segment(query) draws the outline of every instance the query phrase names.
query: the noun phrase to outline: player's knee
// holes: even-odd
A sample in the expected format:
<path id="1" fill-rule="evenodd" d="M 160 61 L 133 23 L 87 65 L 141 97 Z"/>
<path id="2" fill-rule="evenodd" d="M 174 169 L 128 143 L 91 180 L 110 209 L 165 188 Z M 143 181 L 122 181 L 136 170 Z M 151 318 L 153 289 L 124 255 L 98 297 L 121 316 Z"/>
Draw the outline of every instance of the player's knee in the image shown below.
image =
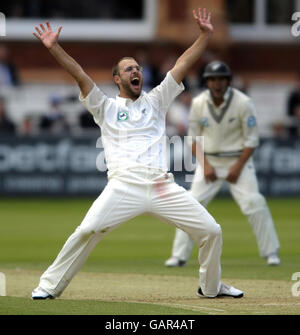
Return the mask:
<path id="1" fill-rule="evenodd" d="M 91 235 L 95 234 L 95 232 L 91 227 L 85 226 L 87 227 L 80 227 L 78 228 L 78 232 L 80 236 L 81 239 L 83 240 L 88 239 Z"/>
<path id="2" fill-rule="evenodd" d="M 210 238 L 217 238 L 221 236 L 222 236 L 222 230 L 220 225 L 215 222 L 213 223 L 215 224 L 211 224 L 209 230 L 208 229 L 208 234 Z"/>
<path id="3" fill-rule="evenodd" d="M 217 221 L 211 220 L 209 224 L 206 227 L 205 231 L 201 230 L 197 236 L 194 236 L 194 238 L 196 245 L 200 246 L 204 241 L 211 241 L 217 239 L 222 239 L 222 230 L 220 225 L 215 222 Z"/>
<path id="4" fill-rule="evenodd" d="M 241 204 L 241 208 L 242 212 L 246 215 L 262 210 L 266 207 L 266 201 L 264 197 L 259 193 L 255 194 L 250 194 L 245 202 Z"/>

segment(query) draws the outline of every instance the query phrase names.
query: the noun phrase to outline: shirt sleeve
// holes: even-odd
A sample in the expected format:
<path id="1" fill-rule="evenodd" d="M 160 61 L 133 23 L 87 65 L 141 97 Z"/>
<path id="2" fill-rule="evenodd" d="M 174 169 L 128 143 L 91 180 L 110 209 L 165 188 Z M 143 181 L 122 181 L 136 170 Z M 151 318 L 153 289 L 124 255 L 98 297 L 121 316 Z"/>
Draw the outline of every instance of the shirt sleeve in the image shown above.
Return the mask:
<path id="1" fill-rule="evenodd" d="M 151 91 L 149 93 L 150 96 L 158 101 L 160 105 L 161 110 L 162 110 L 166 113 L 168 110 L 171 104 L 178 95 L 185 89 L 183 83 L 178 84 L 175 80 L 172 75 L 169 71 L 163 81 Z"/>
<path id="2" fill-rule="evenodd" d="M 257 147 L 259 144 L 259 135 L 257 121 L 257 116 L 256 111 L 254 105 L 250 99 L 246 104 L 245 108 L 242 122 L 244 139 L 244 147 Z"/>
<path id="3" fill-rule="evenodd" d="M 100 126 L 102 125 L 104 118 L 104 111 L 107 100 L 108 102 L 108 97 L 94 84 L 93 88 L 88 94 L 85 98 L 83 98 L 81 93 L 80 92 L 79 99 L 79 100 L 88 111 L 93 115 L 95 123 L 96 123 Z"/>

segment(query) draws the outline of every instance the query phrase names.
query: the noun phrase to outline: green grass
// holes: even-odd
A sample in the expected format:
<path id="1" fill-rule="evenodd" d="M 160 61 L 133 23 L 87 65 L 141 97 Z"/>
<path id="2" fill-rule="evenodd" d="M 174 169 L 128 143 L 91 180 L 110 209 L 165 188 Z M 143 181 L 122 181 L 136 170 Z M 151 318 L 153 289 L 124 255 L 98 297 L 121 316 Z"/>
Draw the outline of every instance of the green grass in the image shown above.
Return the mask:
<path id="1" fill-rule="evenodd" d="M 52 262 L 68 237 L 80 223 L 93 200 L 85 198 L 79 199 L 5 199 L 0 199 L 0 269 L 22 269 L 44 271 Z M 283 264 L 279 267 L 266 267 L 264 259 L 259 258 L 256 242 L 250 226 L 247 221 L 231 198 L 219 198 L 213 201 L 208 209 L 222 227 L 223 233 L 222 276 L 228 278 L 243 279 L 290 280 L 293 273 L 299 271 L 299 258 L 300 254 L 299 239 L 299 199 L 292 198 L 280 199 L 272 199 L 268 201 L 275 223 L 281 244 L 280 254 Z M 100 242 L 93 251 L 82 270 L 86 272 L 154 274 L 158 275 L 198 277 L 197 251 L 194 247 L 191 259 L 185 268 L 166 268 L 163 264 L 170 254 L 174 233 L 174 228 L 152 217 L 144 215 L 136 218 L 120 226 Z M 79 305 L 83 314 L 105 313 L 122 314 L 122 307 L 115 308 L 117 303 L 108 303 L 93 301 L 74 301 L 68 300 L 70 314 L 77 313 Z M 36 306 L 32 306 L 25 298 L 2 297 L 5 307 L 0 303 L 0 314 L 8 314 L 37 313 Z M 124 311 L 142 311 L 146 313 L 171 314 L 174 309 L 164 306 L 146 305 L 124 303 Z M 63 313 L 65 302 L 61 300 L 56 300 L 43 309 L 38 309 L 41 313 L 58 314 Z"/>
<path id="2" fill-rule="evenodd" d="M 32 269 L 42 269 L 52 262 L 68 237 L 80 223 L 92 202 L 90 199 L 71 199 L 13 200 L 1 199 L 0 204 L 1 221 L 0 230 L 0 266 L 7 268 L 18 267 Z M 271 199 L 269 203 L 280 239 L 281 245 L 280 253 L 283 260 L 283 265 L 274 277 L 274 268 L 265 268 L 265 260 L 259 258 L 255 238 L 246 219 L 231 199 L 219 199 L 211 203 L 208 209 L 222 226 L 223 234 L 223 247 L 222 260 L 224 276 L 233 276 L 239 278 L 255 278 L 268 279 L 271 272 L 275 279 L 286 279 L 294 272 L 299 271 L 297 260 L 299 256 L 299 230 L 297 205 L 300 199 Z M 150 216 L 140 216 L 122 225 L 102 240 L 93 251 L 83 269 L 86 271 L 156 273 L 161 274 L 182 274 L 181 269 L 169 269 L 162 266 L 164 261 L 170 254 L 174 233 L 174 228 Z M 186 275 L 194 274 L 197 267 L 197 251 L 194 247 L 191 259 L 184 273 Z M 236 271 L 237 267 L 242 267 L 241 271 Z M 257 271 L 251 267 L 257 267 Z"/>
<path id="3" fill-rule="evenodd" d="M 49 300 L 33 301 L 29 299 L 17 297 L 0 297 L 0 315 L 61 315 L 65 315 L 67 310 L 67 315 L 82 315 L 84 310 L 86 315 L 127 315 L 129 310 L 132 315 L 154 315 L 158 314 L 177 315 L 186 315 L 195 314 L 195 312 L 191 310 L 186 310 L 182 309 L 143 303 L 113 302 L 109 302 L 86 300 Z"/>

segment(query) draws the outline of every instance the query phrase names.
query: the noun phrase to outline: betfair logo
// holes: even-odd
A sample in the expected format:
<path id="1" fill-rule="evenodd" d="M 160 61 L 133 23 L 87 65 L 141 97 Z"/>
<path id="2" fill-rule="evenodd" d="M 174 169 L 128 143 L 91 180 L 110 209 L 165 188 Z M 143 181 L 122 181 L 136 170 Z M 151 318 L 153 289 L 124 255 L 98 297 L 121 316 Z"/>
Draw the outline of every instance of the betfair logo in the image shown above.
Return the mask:
<path id="1" fill-rule="evenodd" d="M 5 16 L 1 11 L 0 13 L 0 36 L 6 36 L 6 23 Z"/>

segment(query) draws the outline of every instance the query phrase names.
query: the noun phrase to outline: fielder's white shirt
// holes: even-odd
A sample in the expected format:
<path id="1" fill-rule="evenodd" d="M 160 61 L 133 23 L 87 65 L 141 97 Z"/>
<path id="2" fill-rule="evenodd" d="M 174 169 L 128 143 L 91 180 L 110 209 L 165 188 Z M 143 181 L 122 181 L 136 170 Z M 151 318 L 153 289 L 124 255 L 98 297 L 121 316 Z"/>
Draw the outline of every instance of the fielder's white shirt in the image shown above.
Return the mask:
<path id="1" fill-rule="evenodd" d="M 239 90 L 229 87 L 225 94 L 223 104 L 218 107 L 216 107 L 212 100 L 210 91 L 206 90 L 193 99 L 189 120 L 190 120 L 189 133 L 194 139 L 198 136 L 204 136 L 204 152 L 208 154 L 224 156 L 238 156 L 244 147 L 258 147 L 259 141 L 256 112 L 253 104 L 250 98 Z"/>
<path id="2" fill-rule="evenodd" d="M 223 103 L 218 108 L 214 104 L 209 90 L 206 90 L 193 99 L 191 107 L 189 129 L 188 133 L 193 140 L 197 140 L 196 136 L 204 136 L 202 143 L 207 160 L 214 168 L 219 178 L 226 178 L 229 169 L 238 158 L 245 147 L 257 147 L 259 143 L 259 139 L 257 121 L 255 108 L 250 98 L 239 90 L 229 87 L 225 94 Z M 248 163 L 252 163 L 252 157 L 250 157 Z M 198 169 L 202 169 L 199 163 Z"/>
<path id="3" fill-rule="evenodd" d="M 168 108 L 172 102 L 184 89 L 183 83 L 179 84 L 175 81 L 170 72 L 168 72 L 164 80 L 156 87 L 148 93 L 142 91 L 140 97 L 135 101 L 118 96 L 115 98 L 109 98 L 95 85 L 89 94 L 84 99 L 80 94 L 79 99 L 87 110 L 92 114 L 96 123 L 100 126 L 108 171 L 108 177 L 118 171 L 126 170 L 138 167 L 145 167 L 167 171 L 168 169 L 164 148 L 165 142 L 165 119 Z"/>

